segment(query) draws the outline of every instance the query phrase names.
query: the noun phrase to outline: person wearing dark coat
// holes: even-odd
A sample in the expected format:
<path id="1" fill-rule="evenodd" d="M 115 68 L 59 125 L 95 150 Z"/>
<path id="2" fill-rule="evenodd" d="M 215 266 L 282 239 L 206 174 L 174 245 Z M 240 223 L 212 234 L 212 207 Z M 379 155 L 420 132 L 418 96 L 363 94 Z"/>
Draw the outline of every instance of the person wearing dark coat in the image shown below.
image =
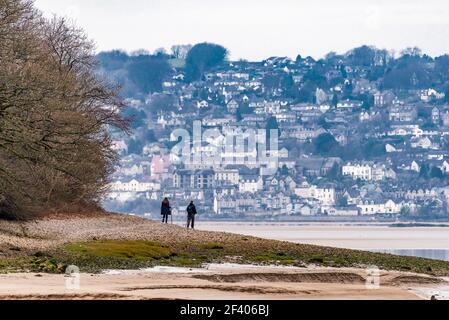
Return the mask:
<path id="1" fill-rule="evenodd" d="M 195 220 L 195 216 L 197 213 L 197 211 L 193 201 L 192 200 L 187 209 L 186 209 L 188 217 L 187 218 L 187 229 L 191 228 L 194 229 Z"/>
<path id="2" fill-rule="evenodd" d="M 168 198 L 165 198 L 162 203 L 161 207 L 162 223 L 168 223 L 168 216 L 172 215 L 171 214 L 171 209 L 170 204 Z"/>

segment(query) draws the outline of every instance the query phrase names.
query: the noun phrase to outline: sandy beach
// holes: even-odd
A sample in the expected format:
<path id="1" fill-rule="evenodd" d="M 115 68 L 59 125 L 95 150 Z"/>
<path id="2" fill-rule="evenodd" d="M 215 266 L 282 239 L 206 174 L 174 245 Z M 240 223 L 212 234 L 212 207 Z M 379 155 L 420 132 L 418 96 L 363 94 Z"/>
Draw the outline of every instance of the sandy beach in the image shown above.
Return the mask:
<path id="1" fill-rule="evenodd" d="M 448 285 L 449 263 L 417 258 L 402 257 L 357 251 L 270 240 L 231 233 L 187 230 L 181 227 L 124 215 L 102 214 L 88 217 L 74 217 L 58 216 L 27 222 L 14 222 L 0 221 L 0 299 L 247 299 L 252 300 L 281 299 L 429 299 L 432 294 L 440 294 L 442 299 Z M 374 264 L 380 267 L 380 287 L 375 289 L 367 289 L 367 268 Z M 64 274 L 65 266 L 76 263 L 81 269 L 79 288 L 67 287 L 74 279 Z"/>
<path id="2" fill-rule="evenodd" d="M 419 275 L 390 272 L 381 272 L 381 286 L 377 289 L 367 289 L 365 282 L 366 273 L 362 270 L 353 269 L 309 268 L 308 269 L 225 265 L 215 265 L 205 269 L 193 269 L 157 268 L 152 270 L 130 271 L 111 271 L 101 274 L 81 274 L 79 280 L 79 288 L 66 288 L 66 283 L 72 283 L 70 277 L 62 275 L 34 274 L 20 274 L 0 275 L 0 299 L 123 299 L 127 300 L 164 299 L 224 300 L 228 299 L 243 300 L 271 300 L 330 299 L 335 300 L 354 299 L 417 300 L 431 298 L 425 295 L 438 285 L 436 279 Z"/>

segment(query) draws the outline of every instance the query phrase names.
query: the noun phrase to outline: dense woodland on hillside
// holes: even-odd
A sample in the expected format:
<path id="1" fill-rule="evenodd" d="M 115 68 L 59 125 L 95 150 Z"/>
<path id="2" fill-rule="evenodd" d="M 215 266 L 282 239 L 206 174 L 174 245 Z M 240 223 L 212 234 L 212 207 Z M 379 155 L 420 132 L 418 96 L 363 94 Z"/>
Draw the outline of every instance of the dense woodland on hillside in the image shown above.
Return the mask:
<path id="1" fill-rule="evenodd" d="M 315 60 L 310 57 L 302 58 L 299 54 L 295 61 L 299 66 L 304 60 L 313 61 L 313 66 L 304 77 L 301 88 L 296 87 L 291 77 L 288 73 L 270 74 L 265 74 L 264 83 L 269 86 L 282 85 L 292 98 L 299 102 L 314 102 L 316 89 L 329 89 L 341 82 L 348 77 L 345 67 L 362 68 L 366 71 L 366 79 L 370 81 L 380 81 L 380 90 L 392 89 L 399 90 L 425 89 L 430 87 L 439 89 L 445 93 L 449 93 L 449 55 L 444 55 L 434 58 L 425 54 L 418 48 L 407 48 L 398 54 L 366 45 L 351 50 L 343 55 L 331 52 L 321 59 Z M 178 71 L 184 71 L 186 75 L 186 83 L 199 80 L 204 76 L 204 72 L 216 68 L 220 68 L 227 63 L 228 50 L 216 44 L 201 43 L 195 46 L 190 51 L 190 46 L 174 46 L 170 54 L 161 49 L 152 54 L 146 51 L 142 51 L 129 54 L 118 50 L 109 52 L 102 52 L 97 56 L 101 64 L 102 71 L 107 72 L 115 80 L 122 84 L 124 88 L 123 95 L 127 97 L 136 97 L 162 91 L 162 81 L 169 79 Z M 177 51 L 179 47 L 186 47 L 187 53 L 180 57 Z M 338 75 L 329 80 L 325 75 L 330 71 L 335 71 Z M 249 62 L 242 60 L 235 63 L 254 63 L 262 65 L 266 62 Z M 346 92 L 346 97 L 350 97 L 351 89 L 349 83 Z M 449 100 L 449 94 L 445 98 Z"/>

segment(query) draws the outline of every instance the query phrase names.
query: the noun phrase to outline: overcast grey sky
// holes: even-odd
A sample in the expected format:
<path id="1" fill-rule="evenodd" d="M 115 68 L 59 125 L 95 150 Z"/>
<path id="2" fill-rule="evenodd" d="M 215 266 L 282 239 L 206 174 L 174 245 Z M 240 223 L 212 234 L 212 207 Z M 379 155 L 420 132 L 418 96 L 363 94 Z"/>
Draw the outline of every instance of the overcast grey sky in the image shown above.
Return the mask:
<path id="1" fill-rule="evenodd" d="M 344 52 L 351 48 L 364 44 L 376 45 L 381 48 L 400 50 L 410 46 L 418 46 L 431 55 L 438 55 L 449 52 L 449 1 L 445 0 L 295 0 L 36 0 L 36 5 L 48 15 L 54 13 L 72 18 L 95 40 L 98 50 L 123 49 L 129 51 L 140 49 L 154 50 L 161 47 L 169 48 L 174 44 L 193 44 L 205 41 L 222 44 L 230 50 L 232 59 L 260 60 L 274 55 L 294 57 L 299 53 L 304 56 L 309 55 L 319 58 L 329 51 Z"/>

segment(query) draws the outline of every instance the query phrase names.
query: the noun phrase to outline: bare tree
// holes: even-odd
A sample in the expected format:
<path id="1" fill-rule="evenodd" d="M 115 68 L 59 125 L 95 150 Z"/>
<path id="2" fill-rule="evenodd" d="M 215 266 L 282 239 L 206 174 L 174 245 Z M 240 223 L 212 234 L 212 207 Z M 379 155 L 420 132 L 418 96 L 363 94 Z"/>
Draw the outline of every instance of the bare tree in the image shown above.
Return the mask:
<path id="1" fill-rule="evenodd" d="M 192 45 L 188 44 L 190 45 L 174 45 L 171 47 L 171 51 L 173 56 L 178 59 L 186 59 L 188 53 L 192 47 Z"/>
<path id="2" fill-rule="evenodd" d="M 0 215 L 28 216 L 33 213 L 42 213 L 54 210 L 79 209 L 97 204 L 103 194 L 116 160 L 116 155 L 112 150 L 108 127 L 113 126 L 126 130 L 126 121 L 120 117 L 119 113 L 123 106 L 117 89 L 97 77 L 94 71 L 96 66 L 93 44 L 87 38 L 83 31 L 69 24 L 66 20 L 55 18 L 46 21 L 33 7 L 32 1 L 16 0 L 0 0 L 0 98 Z"/>

